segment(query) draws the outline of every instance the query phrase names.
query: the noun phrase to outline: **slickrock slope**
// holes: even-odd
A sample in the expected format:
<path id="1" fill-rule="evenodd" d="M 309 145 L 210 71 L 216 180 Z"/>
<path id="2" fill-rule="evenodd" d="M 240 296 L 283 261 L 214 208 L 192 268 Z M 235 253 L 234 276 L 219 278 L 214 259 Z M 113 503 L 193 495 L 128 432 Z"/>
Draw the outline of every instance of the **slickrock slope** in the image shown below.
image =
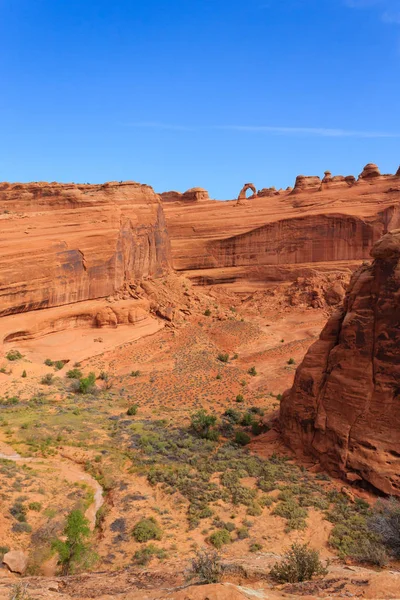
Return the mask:
<path id="1" fill-rule="evenodd" d="M 170 259 L 169 240 L 162 206 L 158 197 L 150 187 L 132 182 L 113 182 L 102 185 L 84 185 L 48 183 L 14 184 L 0 183 L 0 316 L 101 298 L 111 295 L 128 283 L 150 276 L 158 276 L 168 270 Z"/>
<path id="2" fill-rule="evenodd" d="M 337 475 L 347 476 L 349 480 L 363 479 L 385 493 L 400 495 L 400 229 L 387 234 L 374 245 L 371 253 L 375 260 L 372 264 L 364 264 L 353 276 L 342 309 L 331 317 L 321 334 L 320 339 L 312 346 L 298 369 L 292 389 L 285 393 L 281 405 L 280 422 L 285 441 L 294 449 L 315 455 L 326 469 Z"/>
<path id="3" fill-rule="evenodd" d="M 359 261 L 367 258 L 374 243 L 387 231 L 400 227 L 400 175 L 380 175 L 376 165 L 367 165 L 357 182 L 353 176 L 332 176 L 328 171 L 324 178 L 298 176 L 294 190 L 270 191 L 267 195 L 264 190 L 252 198 L 221 202 L 210 200 L 200 200 L 189 203 L 170 197 L 164 205 L 172 247 L 173 267 L 180 271 L 187 271 L 189 276 L 211 280 L 214 273 L 218 282 L 247 277 L 262 280 L 280 278 L 279 265 L 319 264 L 324 269 L 335 261 Z M 298 276 L 298 270 L 292 268 L 294 276 Z"/>

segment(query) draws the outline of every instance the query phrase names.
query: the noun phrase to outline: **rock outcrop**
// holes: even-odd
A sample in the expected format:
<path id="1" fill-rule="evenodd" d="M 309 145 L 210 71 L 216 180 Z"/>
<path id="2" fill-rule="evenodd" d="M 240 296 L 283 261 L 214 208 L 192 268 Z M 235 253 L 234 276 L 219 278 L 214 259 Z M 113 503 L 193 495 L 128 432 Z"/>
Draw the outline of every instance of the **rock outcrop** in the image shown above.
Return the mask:
<path id="1" fill-rule="evenodd" d="M 183 193 L 178 192 L 174 191 L 165 192 L 160 194 L 161 200 L 164 202 L 196 202 L 200 201 L 209 200 L 209 196 L 208 191 L 203 188 L 199 187 L 195 187 L 190 189 Z"/>
<path id="2" fill-rule="evenodd" d="M 369 179 L 374 178 L 382 176 L 381 175 L 380 171 L 377 165 L 373 163 L 368 163 L 364 168 L 362 172 L 359 177 L 361 179 Z"/>
<path id="3" fill-rule="evenodd" d="M 356 268 L 359 260 L 368 259 L 372 246 L 385 233 L 400 226 L 400 193 L 397 176 L 391 175 L 356 181 L 353 176 L 343 176 L 326 173 L 325 184 L 318 178 L 297 178 L 295 195 L 291 189 L 278 191 L 270 188 L 257 193 L 250 201 L 218 201 L 210 200 L 199 203 L 166 202 L 164 206 L 171 242 L 174 268 L 199 281 L 217 280 L 221 283 L 249 277 L 260 281 L 275 280 L 276 265 L 307 265 L 324 270 L 330 264 L 330 270 L 339 260 L 341 269 Z M 297 266 L 293 271 L 293 280 L 299 275 Z"/>
<path id="4" fill-rule="evenodd" d="M 170 246 L 162 204 L 151 187 L 132 182 L 113 182 L 102 185 L 49 184 L 45 183 L 17 184 L 0 183 L 0 215 L 2 235 L 0 241 L 0 316 L 102 298 L 112 295 L 127 283 L 149 277 L 157 277 L 168 271 L 170 263 Z"/>
<path id="5" fill-rule="evenodd" d="M 361 479 L 384 493 L 400 495 L 400 229 L 387 234 L 373 246 L 371 254 L 374 259 L 373 264 L 364 264 L 353 276 L 342 308 L 331 317 L 321 334 L 320 339 L 310 349 L 297 371 L 293 388 L 285 393 L 281 404 L 280 421 L 284 440 L 296 451 L 311 454 L 318 458 L 325 469 L 350 481 Z"/>

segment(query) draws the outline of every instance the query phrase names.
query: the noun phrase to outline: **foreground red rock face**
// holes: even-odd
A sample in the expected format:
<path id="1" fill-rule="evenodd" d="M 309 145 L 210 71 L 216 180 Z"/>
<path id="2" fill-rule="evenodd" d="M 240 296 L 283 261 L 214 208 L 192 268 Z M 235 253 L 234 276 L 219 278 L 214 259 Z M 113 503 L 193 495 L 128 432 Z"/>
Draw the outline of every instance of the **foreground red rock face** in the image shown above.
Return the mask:
<path id="1" fill-rule="evenodd" d="M 169 240 L 162 206 L 158 197 L 150 187 L 132 182 L 112 182 L 101 185 L 50 184 L 44 183 L 18 184 L 0 183 L 0 217 L 2 234 L 0 241 L 0 316 L 105 297 L 112 294 L 128 282 L 151 276 L 157 277 L 168 270 L 170 259 Z"/>
<path id="2" fill-rule="evenodd" d="M 285 442 L 296 451 L 316 455 L 324 467 L 334 474 L 344 476 L 351 480 L 360 478 L 387 494 L 400 495 L 400 229 L 386 235 L 374 245 L 371 253 L 375 260 L 372 264 L 364 264 L 353 276 L 342 309 L 330 318 L 319 339 L 310 349 L 297 371 L 293 388 L 285 393 L 281 404 L 280 423 Z"/>

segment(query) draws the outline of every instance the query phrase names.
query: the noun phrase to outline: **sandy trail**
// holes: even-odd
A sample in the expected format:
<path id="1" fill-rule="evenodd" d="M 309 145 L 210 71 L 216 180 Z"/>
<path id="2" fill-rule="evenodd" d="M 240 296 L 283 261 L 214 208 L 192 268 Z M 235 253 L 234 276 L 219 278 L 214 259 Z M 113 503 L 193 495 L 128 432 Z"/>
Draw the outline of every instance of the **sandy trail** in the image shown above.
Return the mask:
<path id="1" fill-rule="evenodd" d="M 78 482 L 87 484 L 94 491 L 94 499 L 85 512 L 85 516 L 89 521 L 91 529 L 94 530 L 96 522 L 96 517 L 97 513 L 104 503 L 103 489 L 97 481 L 92 476 L 81 469 L 78 465 L 68 458 L 65 460 L 42 459 L 30 457 L 23 457 L 16 452 L 12 447 L 0 441 L 0 459 L 9 460 L 14 462 L 44 464 L 59 472 L 63 478 L 72 483 Z"/>

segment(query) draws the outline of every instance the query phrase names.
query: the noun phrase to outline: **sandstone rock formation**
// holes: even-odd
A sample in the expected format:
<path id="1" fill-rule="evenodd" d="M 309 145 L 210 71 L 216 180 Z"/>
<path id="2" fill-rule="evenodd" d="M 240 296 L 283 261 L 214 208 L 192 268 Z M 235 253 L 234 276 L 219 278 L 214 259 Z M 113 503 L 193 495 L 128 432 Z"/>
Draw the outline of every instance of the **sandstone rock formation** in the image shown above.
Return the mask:
<path id="1" fill-rule="evenodd" d="M 368 163 L 364 168 L 362 172 L 359 177 L 361 179 L 369 179 L 381 176 L 380 170 L 379 169 L 377 165 L 372 163 Z"/>
<path id="2" fill-rule="evenodd" d="M 28 564 L 28 559 L 27 555 L 23 552 L 19 550 L 13 550 L 6 553 L 3 558 L 3 563 L 8 567 L 11 572 L 17 573 L 21 575 L 25 574 Z"/>
<path id="3" fill-rule="evenodd" d="M 285 279 L 294 280 L 301 275 L 300 269 L 311 267 L 332 271 L 336 265 L 340 271 L 357 268 L 360 260 L 368 259 L 372 246 L 385 233 L 400 226 L 400 192 L 397 176 L 383 176 L 357 181 L 353 176 L 334 176 L 325 184 L 318 178 L 297 178 L 296 193 L 292 194 L 290 189 L 269 194 L 268 201 L 258 193 L 250 202 L 228 201 L 221 202 L 210 200 L 199 203 L 165 203 L 164 207 L 172 248 L 172 260 L 174 268 L 199 282 L 231 282 L 245 278 L 262 282 L 280 279 L 283 265 Z"/>
<path id="4" fill-rule="evenodd" d="M 257 195 L 257 191 L 253 183 L 246 183 L 243 187 L 239 194 L 238 199 L 239 200 L 245 200 L 251 198 L 252 198 Z M 253 192 L 253 196 L 248 197 L 247 198 L 246 193 L 249 189 Z"/>
<path id="5" fill-rule="evenodd" d="M 163 202 L 196 202 L 210 199 L 209 196 L 208 191 L 203 188 L 199 187 L 195 187 L 190 189 L 183 193 L 172 191 L 161 193 L 160 196 Z"/>
<path id="6" fill-rule="evenodd" d="M 281 405 L 280 421 L 284 439 L 294 450 L 314 455 L 320 460 L 322 466 L 334 474 L 353 480 L 359 478 L 387 494 L 400 495 L 400 230 L 393 230 L 374 245 L 371 254 L 375 260 L 372 264 L 364 264 L 353 276 L 342 309 L 331 317 L 317 342 L 312 346 L 297 371 L 293 388 L 285 393 Z"/>
<path id="7" fill-rule="evenodd" d="M 321 187 L 321 181 L 320 177 L 314 176 L 307 176 L 299 175 L 296 179 L 294 188 L 292 192 L 294 194 L 307 191 L 309 192 L 314 191 L 320 191 Z"/>
<path id="8" fill-rule="evenodd" d="M 158 277 L 170 268 L 170 246 L 162 204 L 152 188 L 132 182 L 112 182 L 101 185 L 89 185 L 33 183 L 29 184 L 0 184 L 0 215 L 2 235 L 0 242 L 0 315 L 4 315 L 80 302 L 112 295 L 126 283 L 150 276 Z"/>

